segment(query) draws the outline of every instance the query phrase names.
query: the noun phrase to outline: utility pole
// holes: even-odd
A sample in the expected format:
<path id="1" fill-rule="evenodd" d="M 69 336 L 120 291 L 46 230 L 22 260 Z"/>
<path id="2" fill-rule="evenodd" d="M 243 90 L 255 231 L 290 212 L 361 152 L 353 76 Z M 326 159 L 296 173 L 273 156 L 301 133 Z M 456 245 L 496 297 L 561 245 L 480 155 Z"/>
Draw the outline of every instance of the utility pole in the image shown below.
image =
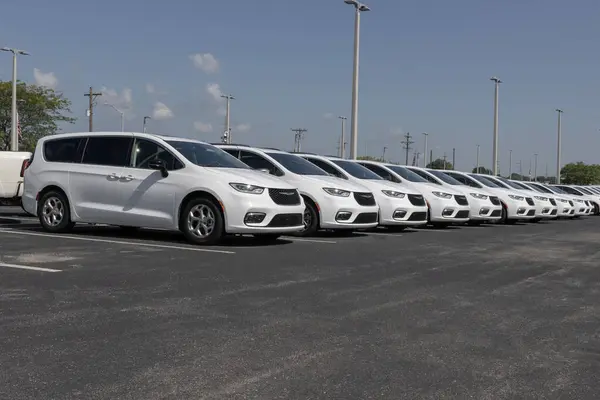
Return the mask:
<path id="1" fill-rule="evenodd" d="M 512 150 L 509 150 L 509 179 L 512 179 Z"/>
<path id="2" fill-rule="evenodd" d="M 446 164 L 447 158 L 446 153 L 444 153 L 443 158 L 443 169 L 446 170 Z"/>
<path id="3" fill-rule="evenodd" d="M 476 160 L 476 173 L 479 173 L 480 167 L 479 161 L 480 145 L 477 145 Z"/>
<path id="4" fill-rule="evenodd" d="M 424 135 L 424 154 L 423 152 L 424 158 L 424 167 L 428 166 L 427 165 L 427 154 L 428 136 L 429 134 L 424 132 L 424 133 L 421 134 Z M 433 161 L 430 158 L 429 162 Z"/>
<path id="5" fill-rule="evenodd" d="M 385 162 L 385 155 L 387 148 L 387 146 L 384 146 L 383 148 L 382 161 Z"/>
<path id="6" fill-rule="evenodd" d="M 457 168 L 456 167 L 455 160 L 455 148 L 453 148 L 453 152 L 452 161 L 453 169 Z"/>
<path id="7" fill-rule="evenodd" d="M 537 182 L 537 163 L 538 153 L 534 154 L 534 160 L 535 158 L 534 167 L 534 181 Z"/>
<path id="8" fill-rule="evenodd" d="M 102 96 L 102 93 L 98 92 L 94 92 L 92 86 L 90 86 L 89 89 L 89 93 L 85 93 L 84 96 L 89 97 L 88 111 L 89 125 L 89 132 L 93 132 L 93 109 L 96 104 L 95 101 L 98 96 Z"/>
<path id="9" fill-rule="evenodd" d="M 519 175 L 521 176 L 521 180 L 523 179 L 522 172 L 522 160 L 519 160 L 517 164 L 518 164 L 519 168 Z"/>
<path id="10" fill-rule="evenodd" d="M 412 148 L 409 146 L 415 142 L 411 140 L 411 136 L 409 132 L 408 132 L 404 135 L 405 139 L 405 140 L 401 142 L 404 146 L 405 152 L 406 152 L 405 165 L 408 165 L 409 151 Z"/>
<path id="11" fill-rule="evenodd" d="M 226 109 L 225 122 L 226 144 L 232 144 L 231 139 L 230 118 L 230 101 L 236 98 L 230 94 L 228 95 L 221 95 L 221 98 L 225 98 L 226 100 Z"/>
<path id="12" fill-rule="evenodd" d="M 558 113 L 557 140 L 557 163 L 556 180 L 556 184 L 560 184 L 561 180 L 560 178 L 561 168 L 561 116 L 563 112 L 563 110 L 559 109 L 554 110 Z"/>
<path id="13" fill-rule="evenodd" d="M 143 119 L 143 133 L 147 133 L 146 132 L 147 119 L 148 120 L 152 118 L 149 116 L 145 116 Z"/>
<path id="14" fill-rule="evenodd" d="M 430 154 L 429 163 L 433 162 L 433 150 L 430 150 Z M 427 164 L 424 166 L 427 167 Z"/>
<path id="15" fill-rule="evenodd" d="M 502 82 L 499 78 L 493 77 L 489 79 L 495 82 L 494 108 L 494 121 L 493 144 L 493 175 L 496 176 L 498 175 L 498 110 L 499 90 L 499 86 Z"/>
<path id="16" fill-rule="evenodd" d="M 545 176 L 545 181 L 548 182 L 548 164 L 546 161 Z"/>
<path id="17" fill-rule="evenodd" d="M 294 139 L 295 137 L 294 145 L 294 152 L 300 152 L 301 150 L 301 143 L 303 136 L 304 133 L 307 132 L 307 129 L 301 128 L 290 129 L 295 133 Z"/>
<path id="18" fill-rule="evenodd" d="M 340 148 L 340 158 L 344 159 L 345 157 L 345 122 L 348 118 L 343 116 L 337 116 L 339 117 L 337 118 L 341 120 L 341 130 L 340 145 L 339 150 Z"/>

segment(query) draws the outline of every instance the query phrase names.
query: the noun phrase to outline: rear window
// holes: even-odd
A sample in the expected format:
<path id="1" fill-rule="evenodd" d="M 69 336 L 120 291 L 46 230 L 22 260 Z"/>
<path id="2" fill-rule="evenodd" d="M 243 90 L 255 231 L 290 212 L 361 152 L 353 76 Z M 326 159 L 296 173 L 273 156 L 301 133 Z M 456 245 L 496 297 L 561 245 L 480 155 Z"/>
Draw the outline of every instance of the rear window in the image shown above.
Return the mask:
<path id="1" fill-rule="evenodd" d="M 83 149 L 86 139 L 85 137 L 73 137 L 68 138 L 48 140 L 44 143 L 43 154 L 46 161 L 50 162 L 73 163 L 78 163 L 81 161 Z"/>

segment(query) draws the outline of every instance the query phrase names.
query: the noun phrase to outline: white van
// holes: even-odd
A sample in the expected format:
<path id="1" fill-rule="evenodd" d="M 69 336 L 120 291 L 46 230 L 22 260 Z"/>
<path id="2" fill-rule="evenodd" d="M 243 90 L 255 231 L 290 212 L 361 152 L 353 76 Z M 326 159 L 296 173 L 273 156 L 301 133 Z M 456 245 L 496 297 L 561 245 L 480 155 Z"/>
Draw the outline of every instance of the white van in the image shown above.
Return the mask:
<path id="1" fill-rule="evenodd" d="M 255 171 L 234 157 L 210 144 L 192 140 L 141 133 L 101 132 L 61 134 L 42 138 L 38 143 L 31 163 L 25 172 L 23 206 L 26 211 L 38 216 L 43 228 L 50 232 L 66 232 L 78 222 L 107 224 L 130 228 L 143 227 L 161 229 L 180 230 L 190 242 L 201 244 L 215 244 L 224 234 L 252 234 L 271 240 L 282 234 L 297 232 L 303 229 L 304 202 L 297 189 L 278 178 Z"/>

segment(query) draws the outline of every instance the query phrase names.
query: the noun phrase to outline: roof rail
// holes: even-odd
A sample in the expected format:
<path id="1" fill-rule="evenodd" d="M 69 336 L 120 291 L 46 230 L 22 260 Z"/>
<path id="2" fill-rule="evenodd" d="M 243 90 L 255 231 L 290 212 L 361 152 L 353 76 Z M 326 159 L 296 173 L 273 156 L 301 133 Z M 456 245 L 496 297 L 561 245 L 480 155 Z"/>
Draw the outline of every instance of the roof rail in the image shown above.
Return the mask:
<path id="1" fill-rule="evenodd" d="M 227 145 L 243 147 L 253 147 L 251 146 L 246 144 L 230 143 L 214 142 L 209 144 L 214 145 Z"/>
<path id="2" fill-rule="evenodd" d="M 267 147 L 257 146 L 253 146 L 256 148 L 263 150 L 270 150 L 281 151 L 281 150 L 277 148 Z"/>
<path id="3" fill-rule="evenodd" d="M 299 151 L 290 151 L 291 154 L 300 154 L 313 155 L 317 155 L 319 154 L 309 152 Z"/>

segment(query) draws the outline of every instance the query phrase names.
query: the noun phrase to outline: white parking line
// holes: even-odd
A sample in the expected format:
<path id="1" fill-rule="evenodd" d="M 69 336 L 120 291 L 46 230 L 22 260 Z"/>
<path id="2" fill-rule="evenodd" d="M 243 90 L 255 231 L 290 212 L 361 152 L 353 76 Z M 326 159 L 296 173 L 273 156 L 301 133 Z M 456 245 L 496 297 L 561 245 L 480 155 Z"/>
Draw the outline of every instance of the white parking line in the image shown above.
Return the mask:
<path id="1" fill-rule="evenodd" d="M 401 233 L 397 233 L 389 232 L 390 233 L 382 232 L 360 232 L 367 235 L 386 236 L 401 237 L 402 235 Z"/>
<path id="2" fill-rule="evenodd" d="M 47 272 L 63 272 L 60 270 L 37 267 L 21 265 L 14 264 L 0 263 L 0 267 L 11 268 L 29 270 Z"/>
<path id="3" fill-rule="evenodd" d="M 299 238 L 286 236 L 282 239 L 293 241 L 303 242 L 322 243 L 331 244 L 335 244 L 338 242 L 329 240 L 313 239 L 309 239 Z"/>
<path id="4" fill-rule="evenodd" d="M 217 253 L 226 254 L 236 254 L 232 251 L 190 247 L 184 246 L 166 245 L 147 243 L 113 240 L 88 237 L 79 237 L 67 235 L 57 235 L 33 232 L 26 232 L 14 229 L 0 229 L 0 233 L 18 235 L 45 237 L 57 239 L 67 239 L 103 243 L 127 245 L 134 246 L 180 250 Z"/>

